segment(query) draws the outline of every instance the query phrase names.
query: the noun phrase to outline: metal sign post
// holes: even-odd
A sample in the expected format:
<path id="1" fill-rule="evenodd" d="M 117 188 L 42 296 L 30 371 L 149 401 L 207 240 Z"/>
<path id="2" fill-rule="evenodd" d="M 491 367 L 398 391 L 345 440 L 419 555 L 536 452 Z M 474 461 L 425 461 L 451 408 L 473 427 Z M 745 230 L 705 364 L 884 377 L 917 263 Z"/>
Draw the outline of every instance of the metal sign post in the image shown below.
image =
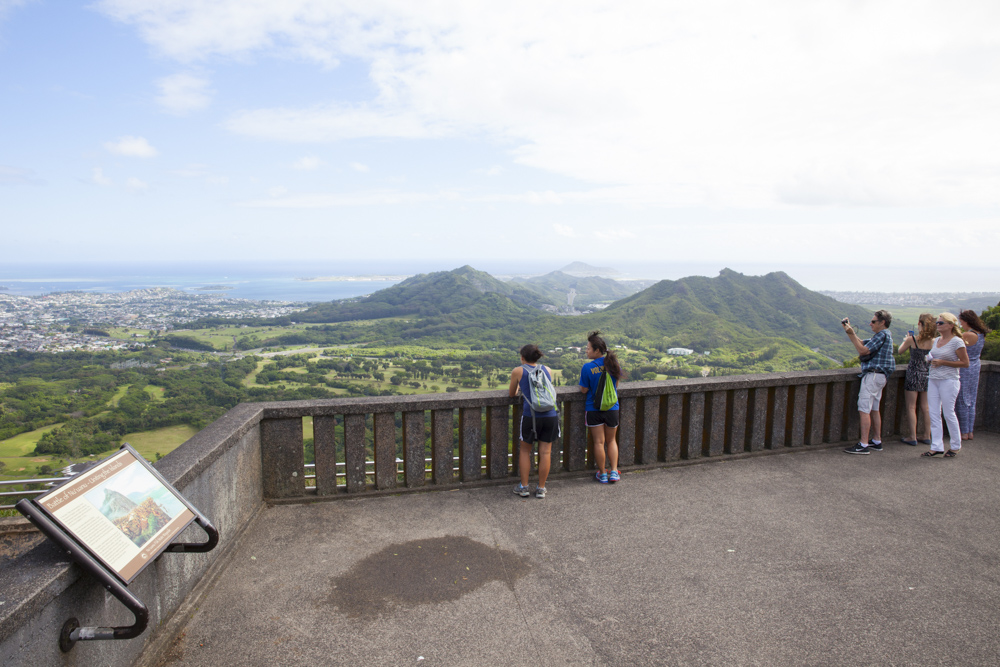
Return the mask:
<path id="1" fill-rule="evenodd" d="M 15 507 L 133 613 L 136 622 L 131 626 L 111 627 L 81 627 L 76 617 L 68 619 L 61 630 L 59 645 L 63 652 L 70 651 L 77 641 L 135 638 L 146 629 L 149 612 L 145 605 L 127 589 L 127 585 L 164 551 L 193 553 L 210 551 L 218 544 L 219 534 L 212 524 L 126 442 L 119 451 L 88 470 L 35 499 L 23 499 Z M 209 536 L 205 543 L 172 542 L 192 522 L 201 526 Z"/>

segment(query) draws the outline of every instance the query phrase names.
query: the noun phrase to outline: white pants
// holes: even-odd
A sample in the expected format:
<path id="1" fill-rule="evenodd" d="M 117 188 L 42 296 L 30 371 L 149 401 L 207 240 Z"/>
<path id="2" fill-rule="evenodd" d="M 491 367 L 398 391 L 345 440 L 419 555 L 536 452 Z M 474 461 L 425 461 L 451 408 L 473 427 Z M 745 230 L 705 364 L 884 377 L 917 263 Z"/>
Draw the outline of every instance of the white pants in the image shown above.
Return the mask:
<path id="1" fill-rule="evenodd" d="M 942 412 L 948 425 L 950 440 L 950 448 L 956 451 L 961 448 L 961 442 L 960 429 L 955 409 L 956 400 L 960 387 L 960 382 L 958 378 L 949 379 L 928 379 L 928 403 L 930 411 L 931 433 L 931 450 L 940 452 L 944 452 L 943 437 Z"/>

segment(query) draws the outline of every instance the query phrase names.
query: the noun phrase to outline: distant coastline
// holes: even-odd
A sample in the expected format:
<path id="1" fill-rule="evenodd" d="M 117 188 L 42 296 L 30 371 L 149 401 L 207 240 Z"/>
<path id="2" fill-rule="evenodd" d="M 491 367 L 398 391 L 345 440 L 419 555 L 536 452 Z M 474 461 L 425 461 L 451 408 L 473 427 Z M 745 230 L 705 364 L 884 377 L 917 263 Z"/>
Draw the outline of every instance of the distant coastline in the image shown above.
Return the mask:
<path id="1" fill-rule="evenodd" d="M 402 281 L 409 277 L 400 275 L 371 275 L 369 276 L 328 276 L 306 277 L 298 277 L 294 280 L 305 282 L 360 282 L 383 281 Z"/>
<path id="2" fill-rule="evenodd" d="M 209 285 L 192 288 L 195 290 L 198 291 L 216 291 L 231 290 L 235 288 L 231 285 L 223 285 Z"/>

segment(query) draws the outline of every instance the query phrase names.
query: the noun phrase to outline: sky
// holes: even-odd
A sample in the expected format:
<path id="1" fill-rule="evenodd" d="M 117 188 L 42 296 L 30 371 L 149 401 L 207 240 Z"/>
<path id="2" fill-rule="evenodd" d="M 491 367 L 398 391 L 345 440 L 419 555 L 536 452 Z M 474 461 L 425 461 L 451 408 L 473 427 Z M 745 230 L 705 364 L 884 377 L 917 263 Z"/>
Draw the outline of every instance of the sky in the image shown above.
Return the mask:
<path id="1" fill-rule="evenodd" d="M 657 1 L 289 0 L 0 0 L 0 241 L 3 261 L 31 262 L 185 260 L 437 260 L 470 263 L 501 258 L 579 260 L 621 268 L 631 263 L 682 262 L 740 266 L 842 265 L 857 275 L 916 267 L 918 273 L 996 266 L 1000 230 L 1000 2 L 987 1 Z M 968 286 L 966 291 L 1000 289 L 999 281 Z"/>

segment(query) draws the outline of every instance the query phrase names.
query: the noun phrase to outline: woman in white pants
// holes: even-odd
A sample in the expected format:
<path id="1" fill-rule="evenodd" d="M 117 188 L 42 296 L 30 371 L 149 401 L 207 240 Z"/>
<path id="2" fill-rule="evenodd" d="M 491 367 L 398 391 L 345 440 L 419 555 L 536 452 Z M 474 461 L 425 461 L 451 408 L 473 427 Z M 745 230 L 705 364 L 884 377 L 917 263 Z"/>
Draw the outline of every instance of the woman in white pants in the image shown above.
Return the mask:
<path id="1" fill-rule="evenodd" d="M 958 320 L 952 313 L 943 313 L 938 316 L 936 323 L 938 335 L 927 357 L 930 361 L 930 367 L 928 385 L 928 398 L 931 426 L 931 450 L 922 454 L 923 457 L 932 457 L 943 454 L 945 458 L 955 457 L 961 446 L 961 433 L 954 405 L 960 389 L 960 368 L 969 367 L 969 359 Z M 942 412 L 948 425 L 950 440 L 950 450 L 945 453 L 943 439 Z"/>

